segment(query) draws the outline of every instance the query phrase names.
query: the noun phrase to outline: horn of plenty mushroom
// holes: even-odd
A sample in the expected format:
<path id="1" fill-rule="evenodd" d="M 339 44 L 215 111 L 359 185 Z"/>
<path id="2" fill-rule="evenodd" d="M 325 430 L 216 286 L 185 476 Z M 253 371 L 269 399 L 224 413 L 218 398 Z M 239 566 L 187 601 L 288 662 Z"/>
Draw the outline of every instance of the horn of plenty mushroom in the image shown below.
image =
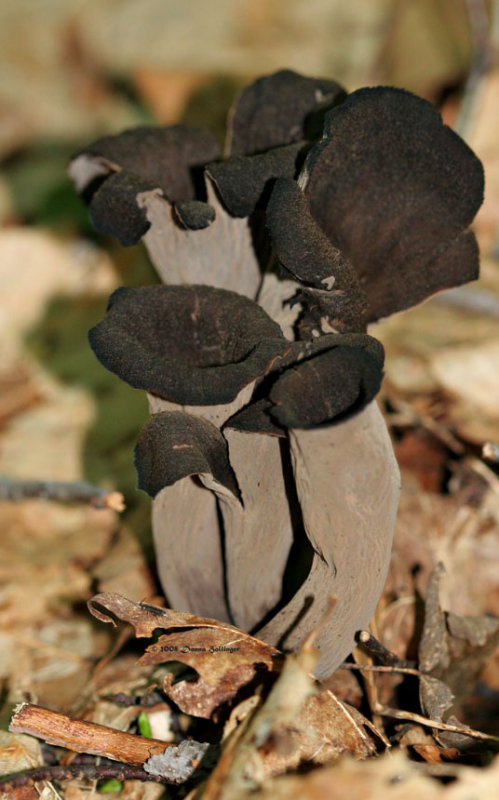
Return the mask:
<path id="1" fill-rule="evenodd" d="M 479 160 L 429 103 L 403 90 L 383 86 L 350 93 L 331 80 L 308 78 L 286 70 L 259 79 L 242 92 L 231 111 L 225 159 L 208 130 L 177 126 L 162 129 L 141 128 L 97 141 L 74 157 L 69 171 L 98 231 L 115 234 L 125 246 L 143 239 L 164 285 L 114 292 L 105 319 L 90 332 L 90 343 L 101 363 L 133 386 L 148 392 L 152 417 L 140 435 L 135 454 L 140 487 L 153 497 L 153 524 L 159 574 L 169 603 L 180 610 L 233 622 L 275 646 L 298 648 L 334 596 L 336 603 L 316 642 L 321 652 L 317 675 L 329 675 L 353 649 L 356 632 L 367 626 L 380 596 L 388 567 L 399 492 L 399 474 L 388 433 L 375 399 L 383 376 L 383 347 L 366 331 L 369 323 L 420 302 L 436 291 L 474 279 L 478 273 L 478 250 L 469 226 L 483 199 L 483 172 Z"/>

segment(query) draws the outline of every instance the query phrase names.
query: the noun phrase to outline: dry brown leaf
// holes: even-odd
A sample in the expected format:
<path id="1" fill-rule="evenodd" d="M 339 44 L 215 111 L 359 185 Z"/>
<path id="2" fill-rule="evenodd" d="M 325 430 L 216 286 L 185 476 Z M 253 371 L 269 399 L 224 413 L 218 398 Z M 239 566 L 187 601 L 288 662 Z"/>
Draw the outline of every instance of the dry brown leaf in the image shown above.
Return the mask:
<path id="1" fill-rule="evenodd" d="M 117 6 L 95 1 L 81 18 L 81 26 L 84 38 L 105 68 L 114 73 L 147 65 L 172 71 L 199 72 L 210 75 L 255 75 L 278 69 L 287 64 L 308 74 L 332 74 L 354 86 L 359 85 L 377 56 L 379 45 L 379 33 L 385 29 L 392 6 L 387 0 L 349 4 L 336 0 L 311 5 L 303 0 L 291 0 L 284 6 L 248 0 L 225 0 L 212 9 L 200 0 L 195 0 L 187 6 L 175 6 L 175 14 L 160 0 L 146 0 L 139 10 L 133 3 Z"/>
<path id="2" fill-rule="evenodd" d="M 499 69 L 496 64 L 483 78 L 478 91 L 477 101 L 474 115 L 471 122 L 471 128 L 469 136 L 469 143 L 483 162 L 487 179 L 487 190 L 483 205 L 476 219 L 476 229 L 487 252 L 493 248 L 494 239 L 497 235 L 499 214 L 499 154 L 495 132 L 497 128 L 497 102 L 499 94 Z"/>
<path id="3" fill-rule="evenodd" d="M 276 718 L 268 745 L 260 750 L 263 762 L 262 768 L 266 777 L 283 773 L 297 769 L 303 763 L 318 765 L 332 763 L 345 754 L 353 754 L 362 758 L 374 755 L 376 745 L 363 726 L 366 721 L 361 715 L 339 702 L 331 692 L 324 690 L 318 694 L 310 696 L 293 722 L 286 721 L 281 725 Z"/>
<path id="4" fill-rule="evenodd" d="M 67 508 L 53 503 L 37 500 L 28 500 L 18 504 L 0 502 L 0 521 L 3 532 L 0 548 L 0 578 L 3 586 L 0 613 L 0 624 L 4 628 L 38 620 L 44 620 L 55 607 L 70 600 L 75 601 L 86 599 L 90 591 L 91 579 L 88 568 L 104 556 L 111 542 L 117 519 L 116 514 L 109 510 L 98 510 L 88 507 L 77 507 Z"/>
<path id="5" fill-rule="evenodd" d="M 430 719 L 460 726 L 460 721 L 451 712 L 460 698 L 471 696 L 476 682 L 487 658 L 499 642 L 499 621 L 489 617 L 464 618 L 441 610 L 439 596 L 440 581 L 444 571 L 441 562 L 432 572 L 428 581 L 425 606 L 425 620 L 419 647 L 419 666 L 423 674 L 420 680 L 420 700 L 423 711 Z M 444 731 L 435 733 L 435 738 L 445 746 L 464 750 L 476 743 L 465 734 Z"/>
<path id="6" fill-rule="evenodd" d="M 387 356 L 386 366 L 387 380 L 385 390 L 389 398 L 406 398 L 421 407 L 427 398 L 429 406 L 438 397 L 437 421 L 470 442 L 480 444 L 489 439 L 494 440 L 499 437 L 499 415 L 494 401 L 498 394 L 499 325 L 497 319 L 497 263 L 489 261 L 484 262 L 483 277 L 469 288 L 443 294 L 401 316 L 394 317 L 377 325 L 374 332 L 385 345 Z M 431 409 L 426 416 L 435 416 Z"/>
<path id="7" fill-rule="evenodd" d="M 287 657 L 280 675 L 263 704 L 247 717 L 225 742 L 222 754 L 201 795 L 204 800 L 222 800 L 234 797 L 243 797 L 255 790 L 270 776 L 281 774 L 302 764 L 324 763 L 336 760 L 339 755 L 347 752 L 361 758 L 374 753 L 374 743 L 363 728 L 365 721 L 361 715 L 343 705 L 327 690 L 321 691 L 310 674 L 317 662 L 318 651 L 303 648 L 299 653 Z"/>
<path id="8" fill-rule="evenodd" d="M 499 394 L 499 324 L 495 336 L 491 341 L 468 347 L 464 346 L 442 349 L 430 357 L 429 368 L 436 380 L 443 390 L 452 396 L 452 401 L 448 407 L 449 422 L 464 439 L 480 444 L 489 439 L 499 438 L 499 412 L 497 402 Z"/>
<path id="9" fill-rule="evenodd" d="M 487 768 L 454 767 L 457 780 L 447 785 L 443 785 L 430 777 L 399 751 L 359 763 L 352 759 L 342 759 L 337 766 L 315 770 L 306 775 L 284 776 L 265 782 L 259 791 L 250 795 L 256 800 L 308 800 L 343 800 L 347 797 L 351 800 L 410 800 L 421 797 L 427 800 L 475 800 L 489 800 L 496 795 L 499 784 L 499 757 Z"/>
<path id="10" fill-rule="evenodd" d="M 127 528 L 121 527 L 115 533 L 109 549 L 105 555 L 92 569 L 92 575 L 98 582 L 99 591 L 106 592 L 126 593 L 129 598 L 136 601 L 152 597 L 155 593 L 155 585 L 136 537 Z"/>
<path id="11" fill-rule="evenodd" d="M 234 698 L 242 687 L 254 682 L 265 683 L 272 680 L 271 675 L 278 666 L 280 652 L 235 628 L 220 626 L 216 628 L 197 627 L 160 636 L 157 642 L 149 647 L 140 660 L 140 664 L 161 664 L 171 662 L 180 662 L 193 668 L 197 674 L 196 680 L 177 680 L 173 672 L 166 673 L 163 686 L 165 692 L 184 712 L 197 717 L 218 718 L 224 706 Z"/>
<path id="12" fill-rule="evenodd" d="M 168 632 L 149 647 L 141 660 L 141 664 L 162 664 L 173 661 L 183 663 L 195 669 L 198 675 L 197 680 L 174 683 L 174 674 L 168 673 L 165 678 L 165 690 L 181 709 L 195 716 L 210 717 L 224 704 L 233 698 L 241 688 L 257 678 L 264 681 L 279 667 L 280 652 L 232 626 L 209 619 L 145 604 L 136 604 L 118 595 L 108 593 L 94 596 L 88 605 L 92 614 L 104 622 L 112 622 L 114 616 L 133 625 L 137 637 L 150 637 L 157 628 Z"/>
<path id="13" fill-rule="evenodd" d="M 0 472 L 15 479 L 78 480 L 83 478 L 81 452 L 86 429 L 95 414 L 95 403 L 88 391 L 79 386 L 64 386 L 43 370 L 27 352 L 24 339 L 28 331 L 44 313 L 45 306 L 54 295 L 76 296 L 109 291 L 116 285 L 117 278 L 109 256 L 94 247 L 72 241 L 64 242 L 45 231 L 20 226 L 0 231 L 0 282 L 2 286 L 2 313 L 0 321 L 0 334 L 3 344 L 0 360 L 1 388 L 17 374 L 22 380 L 2 396 L 0 414 L 7 418 L 8 424 L 2 435 L 2 445 L 0 453 Z"/>
<path id="14" fill-rule="evenodd" d="M 442 86 L 454 85 L 468 68 L 470 55 L 469 20 L 464 2 L 457 4 L 451 0 L 441 0 L 437 5 L 430 0 L 421 0 L 417 3 L 405 3 L 392 6 L 390 21 L 385 40 L 382 44 L 378 66 L 380 82 L 400 86 L 417 92 L 425 96 L 431 96 Z"/>
<path id="15" fill-rule="evenodd" d="M 2 351 L 2 363 L 12 350 L 19 352 L 24 334 L 30 329 L 43 313 L 45 305 L 53 295 L 62 294 L 73 296 L 83 293 L 105 293 L 116 287 L 117 279 L 110 257 L 104 252 L 85 245 L 79 247 L 73 242 L 62 242 L 48 232 L 24 227 L 14 227 L 0 231 L 0 278 L 2 282 L 2 317 L 0 321 L 0 332 L 5 345 Z"/>
<path id="16" fill-rule="evenodd" d="M 0 754 L 1 774 L 8 774 L 32 768 L 43 765 L 43 758 L 39 741 L 32 737 L 22 734 L 15 734 L 2 730 L 0 733 Z"/>
<path id="17" fill-rule="evenodd" d="M 485 495 L 479 508 L 468 507 L 451 495 L 441 495 L 424 491 L 416 477 L 406 471 L 402 475 L 402 494 L 396 524 L 391 562 L 382 605 L 378 608 L 377 619 L 380 637 L 384 644 L 402 658 L 415 658 L 414 650 L 408 655 L 407 648 L 414 636 L 416 623 L 414 588 L 424 595 L 427 580 L 436 563 L 442 561 L 446 568 L 441 587 L 441 601 L 443 606 L 461 615 L 499 614 L 499 584 L 496 566 L 499 554 L 497 503 L 492 495 Z"/>

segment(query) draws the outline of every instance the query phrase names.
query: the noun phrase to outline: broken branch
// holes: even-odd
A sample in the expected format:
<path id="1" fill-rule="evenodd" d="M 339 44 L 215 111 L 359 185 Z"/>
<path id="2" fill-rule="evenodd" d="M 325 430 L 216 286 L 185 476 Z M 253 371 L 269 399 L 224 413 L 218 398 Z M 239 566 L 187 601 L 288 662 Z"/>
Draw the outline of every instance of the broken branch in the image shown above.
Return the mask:
<path id="1" fill-rule="evenodd" d="M 499 742 L 499 737 L 484 733 L 467 727 L 463 725 L 454 725 L 429 719 L 419 714 L 407 711 L 403 711 L 377 704 L 375 710 L 380 715 L 413 722 L 433 729 L 457 733 L 481 740 L 488 741 Z"/>
<path id="2" fill-rule="evenodd" d="M 343 662 L 338 669 L 344 669 L 364 671 L 381 673 L 400 674 L 405 674 L 414 675 L 420 677 L 422 673 L 418 669 L 409 667 L 395 666 L 358 664 Z"/>
<path id="3" fill-rule="evenodd" d="M 124 496 L 119 492 L 98 488 L 85 481 L 68 482 L 46 481 L 32 481 L 12 480 L 4 476 L 0 476 L 0 500 L 19 501 L 26 499 L 37 498 L 61 502 L 88 503 L 96 508 L 109 508 L 117 512 L 122 512 L 125 508 Z"/>
<path id="4" fill-rule="evenodd" d="M 98 764 L 94 763 L 88 764 L 75 763 L 71 764 L 43 766 L 17 773 L 1 776 L 0 781 L 0 792 L 8 792 L 20 787 L 29 786 L 42 781 L 67 781 L 73 779 L 93 781 L 101 781 L 113 778 L 120 781 L 136 780 L 163 783 L 170 783 L 163 776 L 149 774 L 139 767 L 120 764 Z"/>
<path id="5" fill-rule="evenodd" d="M 64 714 L 35 705 L 24 703 L 15 709 L 9 728 L 10 732 L 27 734 L 40 738 L 53 745 L 65 747 L 76 752 L 82 752 L 101 756 L 133 765 L 142 765 L 152 756 L 162 753 L 169 747 L 175 747 L 173 744 L 120 731 L 98 724 L 87 721 L 73 719 Z"/>

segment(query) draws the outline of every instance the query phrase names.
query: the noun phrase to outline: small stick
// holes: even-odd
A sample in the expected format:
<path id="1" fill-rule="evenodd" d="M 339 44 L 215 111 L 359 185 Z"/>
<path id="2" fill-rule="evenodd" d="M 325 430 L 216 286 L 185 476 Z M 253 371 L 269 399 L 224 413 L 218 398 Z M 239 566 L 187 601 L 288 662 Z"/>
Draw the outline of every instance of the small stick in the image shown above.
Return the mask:
<path id="1" fill-rule="evenodd" d="M 402 711 L 377 704 L 376 711 L 381 715 L 414 722 L 430 728 L 457 733 L 481 740 L 499 742 L 499 737 L 483 733 L 479 731 L 462 726 L 454 725 L 436 721 L 427 718 L 419 714 L 407 711 Z"/>
<path id="2" fill-rule="evenodd" d="M 85 481 L 67 482 L 45 481 L 20 481 L 12 480 L 4 476 L 0 476 L 0 500 L 18 501 L 30 498 L 39 498 L 61 502 L 88 503 L 97 508 L 108 508 L 121 513 L 125 508 L 124 497 L 120 492 L 110 491 L 96 487 Z"/>
<path id="3" fill-rule="evenodd" d="M 368 652 L 373 657 L 380 661 L 381 665 L 387 667 L 408 667 L 409 665 L 406 661 L 402 660 L 395 654 L 382 645 L 368 630 L 361 630 L 358 635 L 358 643 L 362 645 Z"/>
<path id="4" fill-rule="evenodd" d="M 414 675 L 421 678 L 422 673 L 416 668 L 397 666 L 386 666 L 372 665 L 356 664 L 348 662 L 343 662 L 338 669 L 346 669 L 382 673 Z"/>
<path id="5" fill-rule="evenodd" d="M 43 781 L 65 781 L 73 779 L 95 781 L 101 781 L 113 778 L 120 781 L 138 780 L 143 782 L 148 781 L 163 783 L 169 783 L 169 780 L 161 776 L 149 774 L 139 767 L 120 764 L 108 764 L 100 765 L 95 763 L 85 764 L 58 765 L 42 766 L 21 772 L 0 776 L 0 793 L 6 793 L 14 789 Z"/>
<path id="6" fill-rule="evenodd" d="M 10 732 L 25 733 L 43 739 L 49 744 L 65 747 L 76 752 L 90 753 L 134 765 L 142 765 L 153 755 L 159 755 L 169 747 L 176 746 L 171 743 L 127 733 L 87 721 L 73 719 L 64 714 L 35 705 L 24 703 L 15 708 L 9 728 Z"/>

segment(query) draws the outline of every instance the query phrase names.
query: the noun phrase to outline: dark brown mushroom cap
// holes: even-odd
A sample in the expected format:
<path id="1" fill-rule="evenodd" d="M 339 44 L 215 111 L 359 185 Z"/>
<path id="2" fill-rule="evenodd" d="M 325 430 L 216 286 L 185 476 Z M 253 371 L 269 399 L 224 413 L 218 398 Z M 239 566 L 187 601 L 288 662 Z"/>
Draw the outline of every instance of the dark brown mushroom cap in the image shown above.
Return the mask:
<path id="1" fill-rule="evenodd" d="M 337 421 L 346 415 L 359 412 L 375 397 L 379 390 L 383 374 L 383 358 L 371 348 L 339 346 L 330 349 L 285 371 L 275 383 L 270 393 L 271 408 L 270 413 L 280 425 L 289 428 L 308 428 Z"/>
<path id="2" fill-rule="evenodd" d="M 149 188 L 160 188 L 171 202 L 192 200 L 196 198 L 194 175 L 196 169 L 201 170 L 205 164 L 218 158 L 220 154 L 220 148 L 215 136 L 209 129 L 182 125 L 176 125 L 169 127 L 155 127 L 143 126 L 127 130 L 118 135 L 105 137 L 95 141 L 78 154 L 105 160 L 113 171 L 126 170 L 149 182 Z"/>
<path id="3" fill-rule="evenodd" d="M 203 419 L 178 411 L 155 414 L 142 429 L 135 450 L 135 465 L 138 476 L 138 488 L 143 490 L 153 497 L 162 489 L 189 475 L 209 474 L 218 482 L 231 491 L 236 497 L 239 493 L 236 479 L 229 463 L 227 443 L 220 431 L 211 423 Z"/>
<path id="4" fill-rule="evenodd" d="M 284 337 L 279 326 L 254 302 L 233 292 L 206 286 L 164 286 L 156 285 L 138 289 L 120 288 L 111 295 L 106 318 L 89 332 L 90 345 L 103 365 L 131 385 L 180 404 L 199 405 L 215 405 L 231 402 L 242 388 L 267 372 L 274 361 L 288 351 L 290 344 Z"/>
<path id="5" fill-rule="evenodd" d="M 148 183 L 136 175 L 127 171 L 121 171 L 110 175 L 93 194 L 89 203 L 89 212 L 91 221 L 95 229 L 100 233 L 114 236 L 125 246 L 137 244 L 148 230 L 151 224 L 147 217 L 146 210 L 137 203 L 137 196 L 142 192 L 150 190 Z"/>
<path id="6" fill-rule="evenodd" d="M 416 304 L 438 290 L 476 279 L 478 272 L 477 246 L 471 233 L 461 233 L 469 226 L 483 199 L 483 170 L 479 160 L 457 134 L 443 124 L 440 115 L 430 103 L 400 89 L 380 87 L 356 91 L 343 103 L 326 113 L 325 138 L 310 150 L 303 170 L 308 177 L 305 190 L 312 214 L 332 242 L 353 265 L 368 299 L 368 320 L 372 321 Z"/>
<path id="7" fill-rule="evenodd" d="M 244 217 L 249 216 L 261 200 L 266 188 L 271 180 L 281 176 L 292 178 L 296 177 L 301 165 L 304 142 L 299 142 L 287 146 L 275 148 L 265 153 L 249 156 L 233 156 L 223 161 L 208 165 L 207 172 L 214 181 L 225 206 L 231 214 L 237 217 Z"/>
<path id="8" fill-rule="evenodd" d="M 148 181 L 126 170 L 122 170 L 107 177 L 88 199 L 90 218 L 95 229 L 100 233 L 114 236 L 125 246 L 137 244 L 149 229 L 151 224 L 147 214 L 146 204 L 141 201 L 141 194 L 151 192 L 152 186 Z M 174 205 L 176 219 L 182 227 L 197 230 L 208 227 L 215 218 L 215 210 L 209 203 L 195 200 L 188 200 Z"/>
<path id="9" fill-rule="evenodd" d="M 266 222 L 273 250 L 280 264 L 299 281 L 316 288 L 319 292 L 310 291 L 302 293 L 301 299 L 308 317 L 308 309 L 312 307 L 311 320 L 318 330 L 321 316 L 327 319 L 330 327 L 360 331 L 365 330 L 365 317 L 366 300 L 361 290 L 356 272 L 341 252 L 331 242 L 311 214 L 306 198 L 296 182 L 289 178 L 279 178 L 275 181 L 266 211 Z"/>
<path id="10" fill-rule="evenodd" d="M 345 90 L 336 82 L 326 79 L 305 77 L 290 70 L 282 70 L 271 75 L 262 77 L 244 89 L 234 105 L 229 118 L 229 154 L 234 155 L 251 155 L 304 139 L 320 138 L 324 111 L 343 99 L 346 95 Z"/>
<path id="11" fill-rule="evenodd" d="M 209 226 L 215 217 L 214 209 L 204 201 L 205 188 L 203 178 L 204 165 L 221 155 L 217 140 L 209 129 L 178 125 L 165 128 L 140 127 L 128 130 L 118 135 L 99 139 L 74 156 L 69 171 L 78 189 L 88 204 L 92 223 L 97 231 L 117 237 L 124 246 L 138 243 L 150 227 L 146 206 L 140 196 L 147 192 L 160 190 L 170 203 L 176 203 L 174 218 L 185 228 L 198 230 Z"/>
<path id="12" fill-rule="evenodd" d="M 215 210 L 210 204 L 196 200 L 175 203 L 174 208 L 176 217 L 184 227 L 193 230 L 200 230 L 206 228 L 214 221 L 216 214 Z"/>
<path id="13" fill-rule="evenodd" d="M 226 427 L 281 436 L 286 428 L 308 428 L 323 424 L 329 424 L 348 414 L 358 413 L 377 395 L 383 375 L 384 351 L 381 342 L 366 334 L 329 334 L 304 342 L 295 342 L 285 356 L 256 389 L 252 402 L 227 420 Z"/>

